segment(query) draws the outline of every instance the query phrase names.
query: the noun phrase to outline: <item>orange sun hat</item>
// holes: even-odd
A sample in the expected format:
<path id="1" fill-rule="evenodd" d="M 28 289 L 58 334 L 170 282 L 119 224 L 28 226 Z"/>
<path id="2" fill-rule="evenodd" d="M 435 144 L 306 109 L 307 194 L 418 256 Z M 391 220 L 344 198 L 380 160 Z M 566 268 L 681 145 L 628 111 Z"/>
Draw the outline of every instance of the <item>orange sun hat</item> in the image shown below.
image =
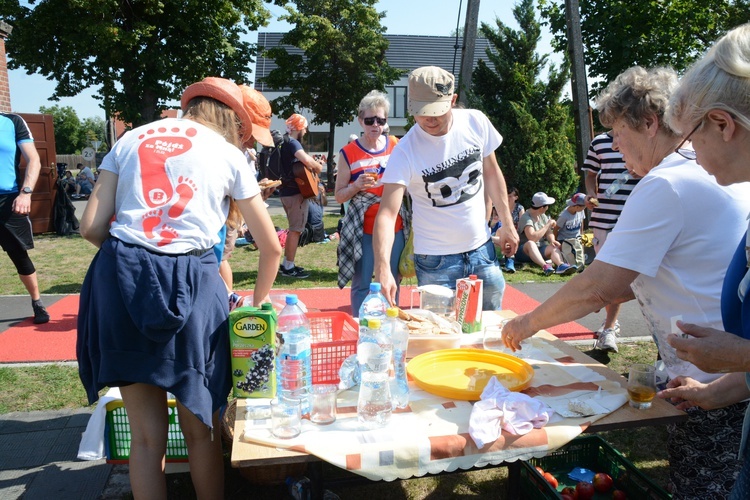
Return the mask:
<path id="1" fill-rule="evenodd" d="M 249 113 L 245 106 L 243 94 L 238 85 L 231 81 L 223 78 L 215 77 L 206 77 L 202 81 L 192 84 L 186 88 L 181 97 L 181 108 L 184 111 L 190 101 L 197 97 L 208 97 L 216 100 L 226 105 L 235 112 L 238 116 L 242 125 L 242 129 L 240 133 L 241 139 L 243 143 L 251 138 L 253 131 L 253 122 Z"/>
<path id="2" fill-rule="evenodd" d="M 270 130 L 272 114 L 272 109 L 268 100 L 257 90 L 247 85 L 239 85 L 244 101 L 244 105 L 250 116 L 253 124 L 252 135 L 255 140 L 264 146 L 273 147 L 274 143 Z"/>
<path id="3" fill-rule="evenodd" d="M 288 130 L 290 131 L 303 130 L 308 127 L 308 121 L 304 116 L 295 113 L 290 116 L 285 122 Z"/>

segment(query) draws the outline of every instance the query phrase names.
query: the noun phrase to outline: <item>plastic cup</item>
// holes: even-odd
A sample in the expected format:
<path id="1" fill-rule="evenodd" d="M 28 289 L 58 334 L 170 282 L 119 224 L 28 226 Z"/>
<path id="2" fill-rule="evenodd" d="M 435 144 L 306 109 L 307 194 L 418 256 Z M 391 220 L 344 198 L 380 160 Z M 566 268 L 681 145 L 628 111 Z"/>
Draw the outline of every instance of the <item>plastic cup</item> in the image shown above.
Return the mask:
<path id="1" fill-rule="evenodd" d="M 630 406 L 639 409 L 646 409 L 650 408 L 656 393 L 655 370 L 654 365 L 646 364 L 635 364 L 630 367 L 627 387 Z"/>
<path id="2" fill-rule="evenodd" d="M 483 349 L 501 352 L 508 354 L 513 352 L 505 346 L 502 337 L 502 331 L 504 326 L 509 320 L 505 319 L 499 325 L 489 325 L 484 327 L 483 340 Z"/>
<path id="3" fill-rule="evenodd" d="M 270 401 L 272 428 L 272 434 L 279 439 L 290 439 L 298 436 L 301 432 L 301 405 L 299 399 L 282 397 L 278 397 Z"/>
<path id="4" fill-rule="evenodd" d="M 337 386 L 332 384 L 319 384 L 312 387 L 312 407 L 310 419 L 314 424 L 325 425 L 333 423 L 336 419 L 336 408 Z"/>

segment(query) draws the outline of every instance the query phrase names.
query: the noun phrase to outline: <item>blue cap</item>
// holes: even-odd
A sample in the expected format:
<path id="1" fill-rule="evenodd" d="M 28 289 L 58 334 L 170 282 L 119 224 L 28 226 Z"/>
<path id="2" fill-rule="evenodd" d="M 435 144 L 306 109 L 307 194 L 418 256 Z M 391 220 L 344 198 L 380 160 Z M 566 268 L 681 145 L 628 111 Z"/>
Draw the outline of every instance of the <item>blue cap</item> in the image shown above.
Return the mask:
<path id="1" fill-rule="evenodd" d="M 293 305 L 298 303 L 298 298 L 296 294 L 287 294 L 285 298 L 285 303 L 288 305 Z"/>
<path id="2" fill-rule="evenodd" d="M 377 282 L 371 282 L 369 288 L 370 292 L 380 292 L 381 290 L 381 284 Z"/>

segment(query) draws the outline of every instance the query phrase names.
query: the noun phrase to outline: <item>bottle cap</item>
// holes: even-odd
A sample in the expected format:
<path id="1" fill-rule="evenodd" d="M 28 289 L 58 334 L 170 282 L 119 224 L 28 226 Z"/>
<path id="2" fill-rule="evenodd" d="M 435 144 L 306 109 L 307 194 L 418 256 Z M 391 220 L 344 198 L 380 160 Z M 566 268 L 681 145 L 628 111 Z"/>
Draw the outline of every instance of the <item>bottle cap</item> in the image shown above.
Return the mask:
<path id="1" fill-rule="evenodd" d="M 469 274 L 469 279 L 474 280 L 478 279 L 476 274 L 471 274 L 470 276 Z"/>
<path id="2" fill-rule="evenodd" d="M 371 329 L 380 329 L 381 327 L 381 320 L 379 319 L 374 318 L 368 320 L 368 324 L 367 326 Z"/>
<path id="3" fill-rule="evenodd" d="M 296 294 L 287 294 L 285 298 L 285 303 L 288 305 L 293 305 L 298 303 L 298 298 Z"/>
<path id="4" fill-rule="evenodd" d="M 389 317 L 398 317 L 399 310 L 395 307 L 388 307 L 386 311 L 386 316 Z"/>
<path id="5" fill-rule="evenodd" d="M 381 284 L 377 282 L 373 282 L 371 283 L 370 284 L 370 292 L 380 292 L 381 290 Z"/>
<path id="6" fill-rule="evenodd" d="M 261 305 L 261 309 L 264 310 L 273 310 L 273 304 L 271 303 L 266 302 Z"/>

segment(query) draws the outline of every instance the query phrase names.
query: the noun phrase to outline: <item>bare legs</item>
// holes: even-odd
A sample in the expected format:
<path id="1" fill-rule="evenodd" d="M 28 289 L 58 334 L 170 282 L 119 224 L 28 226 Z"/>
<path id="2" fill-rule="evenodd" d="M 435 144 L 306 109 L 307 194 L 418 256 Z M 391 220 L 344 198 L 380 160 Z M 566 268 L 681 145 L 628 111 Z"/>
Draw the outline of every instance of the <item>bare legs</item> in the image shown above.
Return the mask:
<path id="1" fill-rule="evenodd" d="M 38 285 L 37 274 L 35 271 L 33 274 L 27 275 L 19 275 L 20 280 L 24 285 L 30 295 L 32 300 L 40 300 L 40 294 Z"/>
<path id="2" fill-rule="evenodd" d="M 145 384 L 135 384 L 121 387 L 121 392 L 128 414 L 131 430 L 130 471 L 131 488 L 135 499 L 163 500 L 167 498 L 166 483 L 164 472 L 168 425 L 167 401 L 165 391 L 157 387 Z M 202 500 L 224 499 L 224 476 L 222 450 L 220 438 L 218 412 L 213 415 L 213 441 L 211 430 L 194 415 L 178 402 L 179 421 L 188 449 L 192 480 L 198 498 Z"/>

